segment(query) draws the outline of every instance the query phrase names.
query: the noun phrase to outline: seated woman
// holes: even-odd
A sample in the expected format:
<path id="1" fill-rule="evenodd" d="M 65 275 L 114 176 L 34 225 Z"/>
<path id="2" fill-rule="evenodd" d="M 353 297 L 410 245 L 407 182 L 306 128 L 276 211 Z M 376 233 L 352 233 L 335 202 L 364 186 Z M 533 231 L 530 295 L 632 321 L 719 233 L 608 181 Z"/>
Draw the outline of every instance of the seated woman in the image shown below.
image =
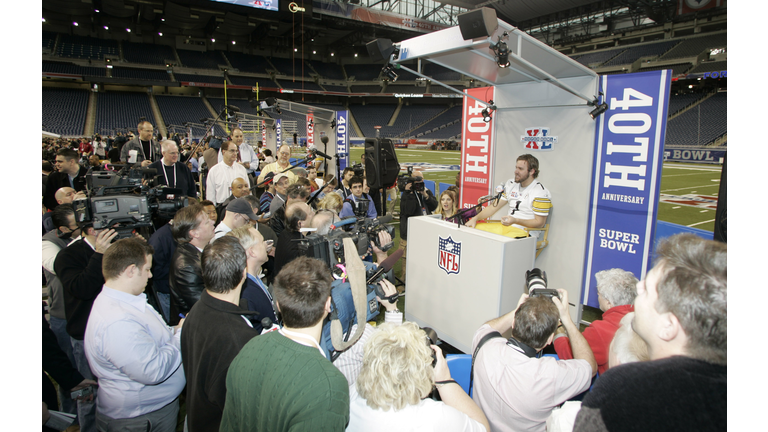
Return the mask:
<path id="1" fill-rule="evenodd" d="M 362 369 L 354 386 L 350 386 L 350 419 L 347 431 L 475 431 L 490 431 L 489 424 L 483 412 L 455 381 L 451 380 L 450 371 L 440 349 L 435 345 L 428 346 L 427 336 L 415 323 L 406 322 L 399 326 L 383 323 L 365 344 Z M 433 385 L 437 386 L 442 402 L 435 401 L 429 398 Z M 433 351 L 436 356 L 436 363 L 433 369 Z"/>
<path id="2" fill-rule="evenodd" d="M 457 223 L 458 216 L 448 219 L 459 211 L 458 204 L 458 196 L 450 189 L 441 193 L 439 200 L 439 214 L 441 214 L 443 220 L 447 220 L 448 222 Z M 476 215 L 477 213 L 476 209 L 472 209 L 462 215 L 462 224 Z"/>

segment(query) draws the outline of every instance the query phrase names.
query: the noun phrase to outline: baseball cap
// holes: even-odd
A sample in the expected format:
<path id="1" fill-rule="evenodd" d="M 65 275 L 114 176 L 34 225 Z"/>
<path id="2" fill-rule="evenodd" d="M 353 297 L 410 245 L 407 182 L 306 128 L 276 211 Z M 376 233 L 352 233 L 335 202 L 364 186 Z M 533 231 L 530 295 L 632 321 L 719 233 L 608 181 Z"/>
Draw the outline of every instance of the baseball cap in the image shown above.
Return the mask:
<path id="1" fill-rule="evenodd" d="M 255 215 L 251 206 L 245 198 L 239 198 L 230 202 L 226 207 L 226 211 L 241 214 L 247 215 L 251 220 L 258 220 L 258 217 Z"/>

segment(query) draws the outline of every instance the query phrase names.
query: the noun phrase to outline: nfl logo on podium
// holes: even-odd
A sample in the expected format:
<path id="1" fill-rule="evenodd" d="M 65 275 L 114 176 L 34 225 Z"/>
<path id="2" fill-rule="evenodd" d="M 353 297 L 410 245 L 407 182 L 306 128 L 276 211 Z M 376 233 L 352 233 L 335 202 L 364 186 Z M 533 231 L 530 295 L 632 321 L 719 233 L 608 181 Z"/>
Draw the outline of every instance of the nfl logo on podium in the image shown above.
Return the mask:
<path id="1" fill-rule="evenodd" d="M 439 238 L 438 261 L 438 266 L 449 274 L 458 274 L 460 271 L 461 243 L 453 241 L 451 237 L 445 239 L 441 237 Z"/>

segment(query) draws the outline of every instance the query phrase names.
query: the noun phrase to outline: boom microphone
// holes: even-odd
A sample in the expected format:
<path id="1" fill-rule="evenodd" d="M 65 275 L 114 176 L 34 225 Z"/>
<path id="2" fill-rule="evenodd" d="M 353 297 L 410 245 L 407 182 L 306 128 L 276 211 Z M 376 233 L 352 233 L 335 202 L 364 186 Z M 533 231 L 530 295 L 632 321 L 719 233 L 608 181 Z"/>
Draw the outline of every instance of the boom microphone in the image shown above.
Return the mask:
<path id="1" fill-rule="evenodd" d="M 327 159 L 332 159 L 332 156 L 330 156 L 327 154 L 316 149 L 317 148 L 310 147 L 310 149 L 309 149 L 312 153 L 323 157 Z"/>
<path id="2" fill-rule="evenodd" d="M 403 249 L 398 249 L 387 258 L 380 263 L 379 266 L 373 275 L 367 280 L 366 284 L 371 284 L 383 274 L 391 270 L 394 266 L 397 261 L 402 257 L 403 253 Z"/>
<path id="3" fill-rule="evenodd" d="M 394 217 L 390 214 L 387 215 L 381 216 L 376 219 L 379 223 L 384 224 L 390 223 Z"/>

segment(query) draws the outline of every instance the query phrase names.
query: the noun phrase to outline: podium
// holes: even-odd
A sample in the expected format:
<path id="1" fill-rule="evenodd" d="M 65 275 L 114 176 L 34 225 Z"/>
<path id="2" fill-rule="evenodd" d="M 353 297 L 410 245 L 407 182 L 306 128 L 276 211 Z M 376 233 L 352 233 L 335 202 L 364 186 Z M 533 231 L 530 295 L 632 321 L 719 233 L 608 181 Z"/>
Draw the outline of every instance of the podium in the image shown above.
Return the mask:
<path id="1" fill-rule="evenodd" d="M 472 337 L 477 329 L 486 322 L 514 309 L 525 288 L 525 273 L 534 267 L 536 239 L 531 237 L 520 239 L 514 239 L 442 221 L 438 216 L 409 217 L 406 275 L 405 319 L 435 330 L 440 338 L 463 352 L 471 354 Z"/>

